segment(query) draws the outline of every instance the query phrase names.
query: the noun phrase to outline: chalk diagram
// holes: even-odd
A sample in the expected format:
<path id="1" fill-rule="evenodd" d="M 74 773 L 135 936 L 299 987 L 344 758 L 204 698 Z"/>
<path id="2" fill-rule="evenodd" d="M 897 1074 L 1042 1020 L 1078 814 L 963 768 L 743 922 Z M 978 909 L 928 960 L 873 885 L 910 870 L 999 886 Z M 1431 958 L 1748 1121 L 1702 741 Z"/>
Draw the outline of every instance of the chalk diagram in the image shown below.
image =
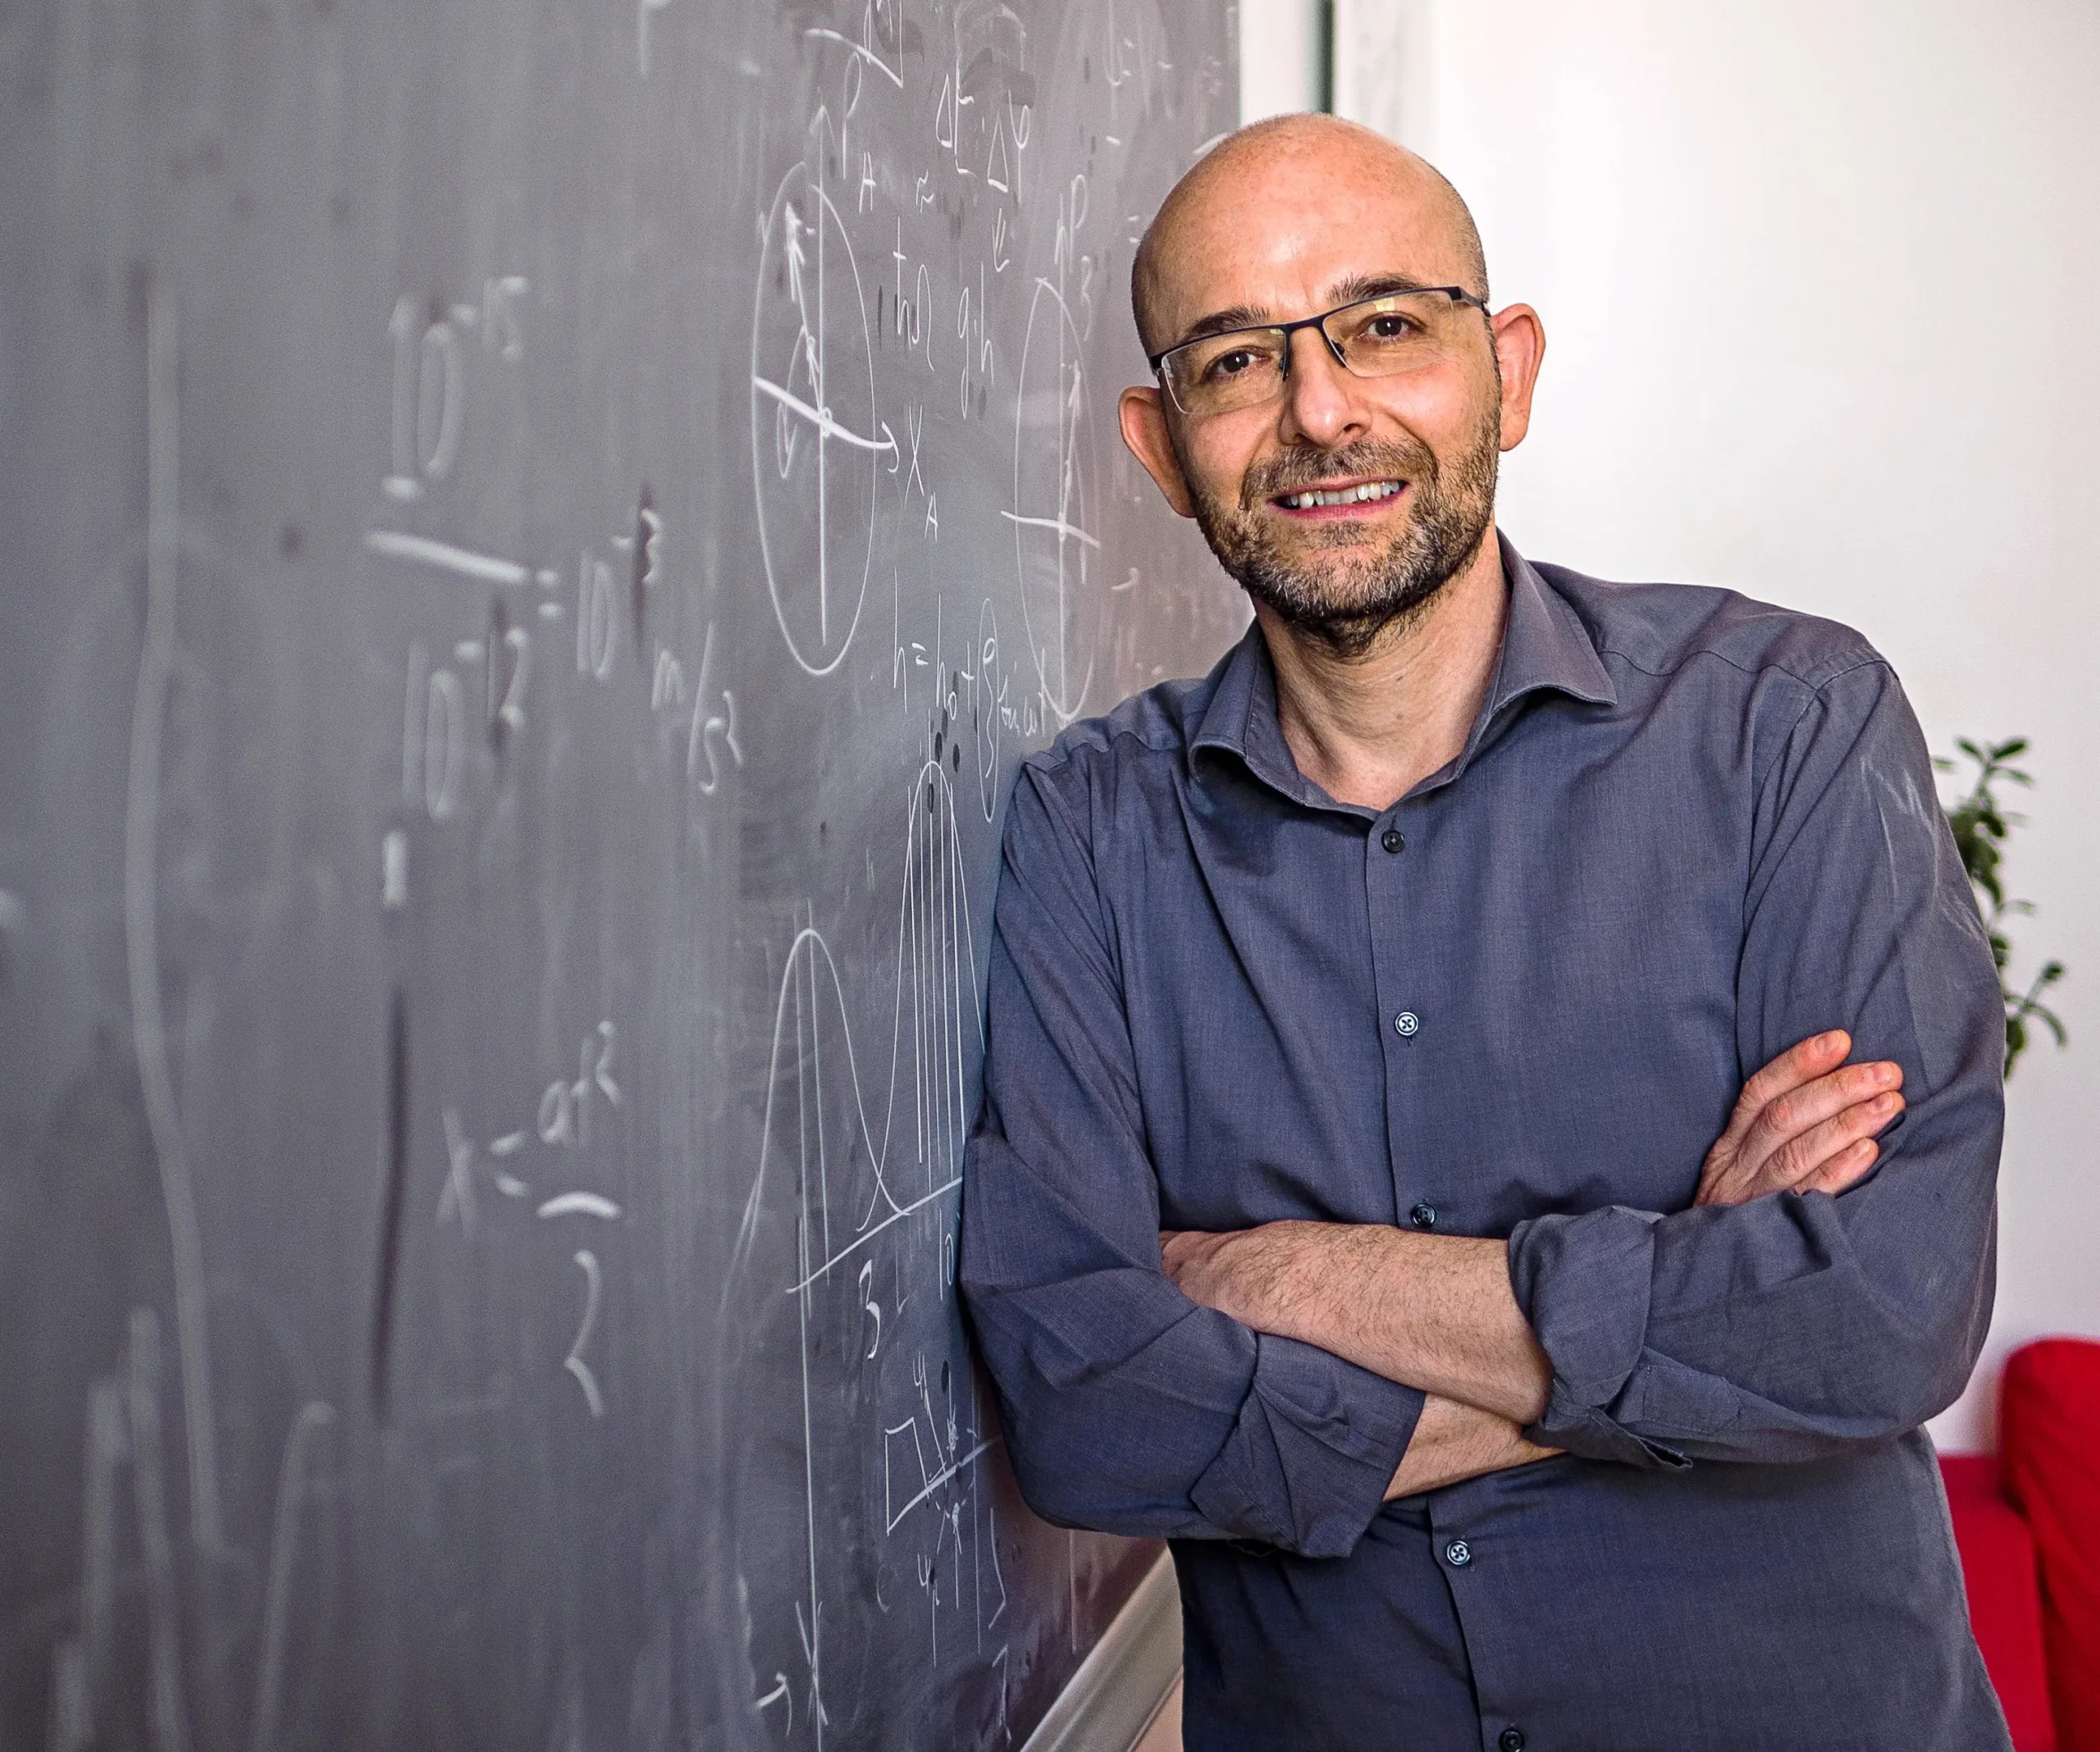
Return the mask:
<path id="1" fill-rule="evenodd" d="M 977 777 L 979 798 L 984 820 L 988 824 L 996 820 L 1000 717 L 1004 704 L 1007 682 L 1000 674 L 1000 651 L 996 610 L 988 597 L 980 604 L 974 680 L 971 684 L 974 752 L 973 765 Z"/>
<path id="2" fill-rule="evenodd" d="M 1033 292 L 1019 368 L 1015 436 L 1013 504 L 1004 514 L 1014 527 L 1016 561 L 1026 633 L 1048 710 L 1061 727 L 1078 717 L 1091 684 L 1098 628 L 1099 605 L 1088 587 L 1091 559 L 1101 544 L 1087 527 L 1095 500 L 1093 427 L 1080 336 L 1065 297 L 1050 281 L 1039 278 Z"/>
<path id="3" fill-rule="evenodd" d="M 151 1161 L 162 1193 L 175 1325 L 170 1335 L 150 1299 L 133 1303 L 116 1356 L 87 1384 L 80 1481 L 80 1556 L 72 1614 L 49 1646 L 47 1745 L 60 1752 L 144 1741 L 182 1752 L 200 1740 L 197 1697 L 212 1686 L 237 1713 L 244 1702 L 253 1745 L 272 1745 L 293 1686 L 289 1651 L 296 1584 L 315 1551 L 334 1408 L 297 1385 L 285 1426 L 267 1526 L 242 1526 L 241 1500 L 224 1482 L 251 1454 L 221 1453 L 212 1315 L 239 1304 L 237 1293 L 208 1272 L 198 1173 L 186 1134 L 166 997 L 161 924 L 183 848 L 168 844 L 169 798 L 188 792 L 179 761 L 204 733 L 191 705 L 203 676 L 179 634 L 178 600 L 194 567 L 208 594 L 229 582 L 181 522 L 179 312 L 167 280 L 156 272 L 145 287 L 146 488 L 145 604 L 126 771 L 123 883 L 125 963 L 135 1065 Z M 185 1629 L 217 1581 L 235 1572 L 259 1581 L 241 1606 L 252 1645 L 224 1636 L 217 1668 L 196 1658 L 203 1632 Z M 250 1403 L 249 1446 L 267 1440 L 272 1418 Z M 252 1696 L 236 1698 L 243 1676 L 252 1679 Z"/>
<path id="4" fill-rule="evenodd" d="M 879 459 L 896 454 L 896 439 L 875 417 L 872 340 L 859 269 L 840 214 L 822 183 L 822 141 L 783 179 L 765 221 L 754 307 L 751 373 L 752 455 L 758 528 L 769 591 L 779 628 L 797 664 L 811 675 L 828 675 L 843 660 L 865 605 L 873 550 Z"/>
<path id="5" fill-rule="evenodd" d="M 755 1708 L 774 1742 L 818 1747 L 855 1738 L 848 1709 L 879 1689 L 867 1683 L 904 1651 L 876 1646 L 906 1636 L 930 1663 L 970 1645 L 1005 1678 L 999 1627 L 1007 1604 L 992 1507 L 976 1464 L 997 1440 L 980 1407 L 953 1300 L 956 1197 L 983 1038 L 965 860 L 949 773 L 929 758 L 911 787 L 906 828 L 890 1063 L 880 1122 L 872 1119 L 837 959 L 813 922 L 797 929 L 778 987 L 759 1163 L 744 1210 L 730 1276 L 747 1373 L 801 1398 L 799 1428 L 745 1454 L 738 1520 L 769 1553 L 763 1530 L 800 1522 L 801 1563 L 742 1575 L 751 1600 Z"/>

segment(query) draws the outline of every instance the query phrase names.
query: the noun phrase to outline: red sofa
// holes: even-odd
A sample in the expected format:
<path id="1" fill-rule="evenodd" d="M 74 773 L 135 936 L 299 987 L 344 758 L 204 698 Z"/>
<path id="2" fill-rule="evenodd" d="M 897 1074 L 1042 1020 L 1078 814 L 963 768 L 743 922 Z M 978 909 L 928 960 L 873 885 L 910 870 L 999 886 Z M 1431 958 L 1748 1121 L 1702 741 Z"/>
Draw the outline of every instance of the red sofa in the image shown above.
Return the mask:
<path id="1" fill-rule="evenodd" d="M 2005 1710 L 2016 1752 L 2100 1752 L 2100 1341 L 2052 1338 L 2025 1347 L 2008 1360 L 2001 1394 L 2001 1449 L 1997 1456 L 1946 1456 L 1941 1462 L 1978 1643 Z"/>

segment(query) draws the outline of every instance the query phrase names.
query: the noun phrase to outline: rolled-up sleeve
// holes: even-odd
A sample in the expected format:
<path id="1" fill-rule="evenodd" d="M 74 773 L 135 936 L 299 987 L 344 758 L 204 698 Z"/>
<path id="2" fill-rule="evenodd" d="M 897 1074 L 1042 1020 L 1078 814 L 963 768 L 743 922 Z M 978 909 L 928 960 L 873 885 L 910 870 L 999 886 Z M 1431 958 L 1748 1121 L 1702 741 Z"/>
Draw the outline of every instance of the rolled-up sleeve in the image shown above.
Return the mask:
<path id="1" fill-rule="evenodd" d="M 1974 900 L 1938 805 L 1924 742 L 1892 673 L 1874 661 L 1856 665 L 1806 693 L 1758 789 L 1737 998 L 1738 1059 L 1746 1074 L 1800 1039 L 1835 1025 L 1851 1032 L 1856 1058 L 1900 1062 L 1907 1103 L 1870 1178 L 1842 1195 L 1779 1193 L 1743 1205 L 1658 1214 L 1616 1207 L 1518 1224 L 1509 1243 L 1513 1287 L 1554 1369 L 1550 1402 L 1532 1439 L 1588 1456 L 1647 1465 L 1809 1459 L 1902 1434 L 1951 1403 L 1964 1385 L 1988 1328 L 1994 1280 L 1995 1181 L 2002 1129 L 2002 1015 L 1995 970 Z"/>
<path id="2" fill-rule="evenodd" d="M 1084 812 L 1055 782 L 1058 764 L 1024 768 L 1009 814 L 989 974 L 984 1106 L 966 1160 L 959 1281 L 999 1401 L 1007 1446 L 1029 1504 L 1053 1522 L 1129 1535 L 1250 1540 L 1313 1557 L 1347 1554 L 1376 1512 L 1419 1414 L 1422 1396 L 1311 1346 L 1254 1331 L 1185 1297 L 1160 1266 L 1158 1184 L 1148 1156 L 1127 1015 L 1094 875 Z"/>

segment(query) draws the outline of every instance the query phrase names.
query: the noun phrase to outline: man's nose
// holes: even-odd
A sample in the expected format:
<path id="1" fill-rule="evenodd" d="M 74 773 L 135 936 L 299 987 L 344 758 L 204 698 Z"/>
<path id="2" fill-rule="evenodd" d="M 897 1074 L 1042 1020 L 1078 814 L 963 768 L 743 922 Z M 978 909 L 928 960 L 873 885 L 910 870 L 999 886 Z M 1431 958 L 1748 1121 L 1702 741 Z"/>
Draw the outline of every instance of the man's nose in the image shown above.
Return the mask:
<path id="1" fill-rule="evenodd" d="M 1320 331 L 1309 327 L 1290 336 L 1292 352 L 1284 390 L 1280 436 L 1286 443 L 1300 442 L 1330 449 L 1358 437 L 1370 427 L 1369 410 L 1362 394 L 1365 385 L 1342 365 Z"/>

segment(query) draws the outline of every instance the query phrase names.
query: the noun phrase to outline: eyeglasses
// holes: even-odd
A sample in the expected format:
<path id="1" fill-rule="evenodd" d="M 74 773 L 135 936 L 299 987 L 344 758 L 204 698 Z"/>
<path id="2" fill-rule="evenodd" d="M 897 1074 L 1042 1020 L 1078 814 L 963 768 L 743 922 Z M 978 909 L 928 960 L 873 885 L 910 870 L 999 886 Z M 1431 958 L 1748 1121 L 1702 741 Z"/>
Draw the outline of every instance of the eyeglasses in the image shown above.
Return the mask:
<path id="1" fill-rule="evenodd" d="M 1205 417 L 1270 403 L 1282 394 L 1290 371 L 1291 336 L 1300 329 L 1317 328 L 1337 363 L 1354 376 L 1372 380 L 1418 372 L 1450 358 L 1463 344 L 1463 312 L 1468 307 L 1486 313 L 1486 303 L 1458 286 L 1411 289 L 1356 301 L 1319 315 L 1284 324 L 1240 328 L 1196 338 L 1148 356 L 1148 362 L 1185 415 Z"/>

